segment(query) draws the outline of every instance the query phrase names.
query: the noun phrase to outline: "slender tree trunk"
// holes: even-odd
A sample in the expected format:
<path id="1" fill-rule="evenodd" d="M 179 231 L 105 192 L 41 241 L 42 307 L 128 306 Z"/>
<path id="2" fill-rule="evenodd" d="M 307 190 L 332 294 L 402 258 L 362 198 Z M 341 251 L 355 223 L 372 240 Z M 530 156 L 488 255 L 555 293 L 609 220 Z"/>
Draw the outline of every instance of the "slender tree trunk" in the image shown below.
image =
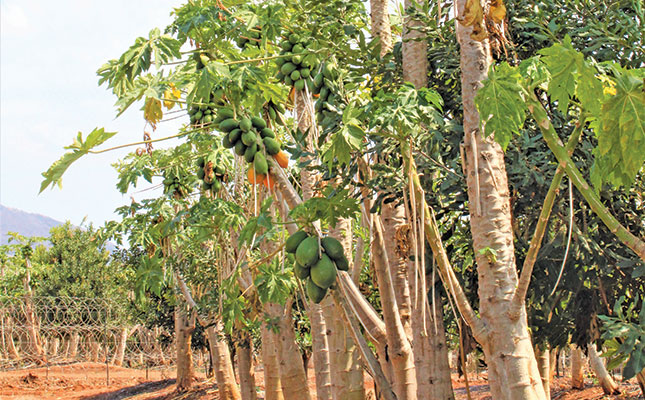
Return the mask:
<path id="1" fill-rule="evenodd" d="M 78 332 L 74 332 L 71 336 L 70 347 L 69 357 L 71 358 L 75 358 L 77 357 L 80 338 L 80 336 Z M 122 360 L 121 358 L 121 362 L 122 364 Z"/>
<path id="2" fill-rule="evenodd" d="M 426 357 L 429 361 L 429 367 L 430 373 L 427 378 L 424 374 L 422 378 L 427 379 L 429 387 L 429 398 L 441 400 L 454 400 L 454 393 L 452 388 L 451 373 L 449 361 L 449 349 L 447 343 L 443 318 L 443 307 L 440 294 L 436 291 L 433 305 L 428 306 L 426 303 L 426 324 L 425 328 L 428 333 L 427 337 L 415 339 L 413 343 L 420 343 L 427 342 L 428 348 L 425 353 Z M 415 364 L 420 368 L 426 368 L 426 362 L 423 360 L 419 362 L 416 359 L 416 348 L 415 351 Z M 418 377 L 418 382 L 421 382 Z"/>
<path id="3" fill-rule="evenodd" d="M 112 364 L 118 366 L 122 366 L 123 364 L 127 342 L 128 334 L 128 327 L 124 327 L 120 329 L 117 339 L 116 346 L 116 351 L 114 356 L 112 360 Z M 72 343 L 69 348 L 73 347 L 74 338 L 72 335 Z"/>
<path id="4" fill-rule="evenodd" d="M 547 399 L 550 399 L 550 351 L 548 347 L 544 348 L 544 349 L 537 347 L 535 353 L 537 361 L 538 367 L 542 381 L 542 383 L 545 393 Z"/>
<path id="5" fill-rule="evenodd" d="M 581 349 L 576 345 L 571 345 L 571 382 L 572 388 L 579 389 L 584 389 L 583 360 L 583 354 Z"/>
<path id="6" fill-rule="evenodd" d="M 589 363 L 591 368 L 599 382 L 605 394 L 610 395 L 620 394 L 619 386 L 613 379 L 607 370 L 604 363 L 597 353 L 595 344 L 591 343 L 588 346 Z"/>
<path id="7" fill-rule="evenodd" d="M 378 37 L 381 45 L 380 56 L 382 57 L 392 49 L 392 39 L 390 21 L 388 6 L 388 1 L 384 0 L 370 0 L 371 31 L 374 37 Z"/>
<path id="8" fill-rule="evenodd" d="M 253 355 L 253 344 L 247 332 L 243 332 L 236 342 L 236 349 L 238 370 L 241 396 L 242 400 L 257 400 Z"/>
<path id="9" fill-rule="evenodd" d="M 265 394 L 265 400 L 284 400 L 280 379 L 279 363 L 277 353 L 277 344 L 275 334 L 268 329 L 265 324 L 261 324 L 262 348 L 262 356 L 264 368 Z"/>
<path id="10" fill-rule="evenodd" d="M 27 329 L 28 341 L 28 349 L 27 353 L 35 363 L 39 364 L 45 363 L 44 356 L 38 329 L 39 324 L 37 318 L 34 308 L 32 292 L 30 285 L 30 277 L 31 263 L 28 257 L 26 260 L 26 272 L 23 283 L 25 293 L 24 298 L 24 306 L 25 320 Z"/>
<path id="11" fill-rule="evenodd" d="M 551 348 L 550 350 L 549 369 L 549 378 L 550 382 L 553 382 L 554 380 L 558 358 L 559 350 L 555 348 Z"/>
<path id="12" fill-rule="evenodd" d="M 457 35 L 461 50 L 461 77 L 464 118 L 463 124 L 466 158 L 466 169 L 471 229 L 479 279 L 480 316 L 490 330 L 482 344 L 487 362 L 492 397 L 496 399 L 546 399 L 528 330 L 525 306 L 521 307 L 517 317 L 510 318 L 509 311 L 518 281 L 514 251 L 508 186 L 503 153 L 499 145 L 490 138 L 484 139 L 479 129 L 479 116 L 474 103 L 474 97 L 486 76 L 491 60 L 488 39 L 481 42 L 471 39 L 472 28 L 457 24 Z M 463 15 L 466 0 L 460 0 L 456 3 L 459 15 Z"/>
<path id="13" fill-rule="evenodd" d="M 641 390 L 642 395 L 645 397 L 645 369 L 636 375 L 637 381 Z"/>
<path id="14" fill-rule="evenodd" d="M 280 371 L 280 378 L 284 400 L 310 400 L 311 397 L 304 367 L 299 349 L 295 339 L 294 327 L 291 313 L 292 307 L 292 300 L 288 300 L 284 307 L 276 304 L 266 304 L 265 306 L 269 313 L 279 317 L 278 323 L 279 329 L 279 333 L 277 337 L 278 358 Z"/>
<path id="15" fill-rule="evenodd" d="M 194 312 L 190 312 L 190 316 L 176 306 L 175 311 L 175 324 L 176 346 L 176 354 L 177 376 L 176 384 L 178 392 L 183 392 L 188 390 L 192 387 L 194 376 L 193 358 L 191 348 L 192 334 L 195 328 L 195 317 Z"/>
<path id="16" fill-rule="evenodd" d="M 100 348 L 100 344 L 93 338 L 92 337 L 90 344 L 90 360 L 93 362 L 98 362 L 99 358 Z M 55 338 L 54 341 L 56 340 Z"/>
<path id="17" fill-rule="evenodd" d="M 15 360 L 19 359 L 20 357 L 13 338 L 13 321 L 11 317 L 7 317 L 5 321 L 4 331 L 3 329 L 4 340 L 6 344 L 9 358 Z"/>
<path id="18" fill-rule="evenodd" d="M 209 326 L 206 330 L 209 342 L 209 346 L 212 357 L 212 362 L 218 386 L 219 394 L 219 399 L 224 400 L 241 400 L 241 395 L 236 382 L 228 344 L 223 340 L 222 331 L 222 325 L 219 320 L 213 325 Z"/>

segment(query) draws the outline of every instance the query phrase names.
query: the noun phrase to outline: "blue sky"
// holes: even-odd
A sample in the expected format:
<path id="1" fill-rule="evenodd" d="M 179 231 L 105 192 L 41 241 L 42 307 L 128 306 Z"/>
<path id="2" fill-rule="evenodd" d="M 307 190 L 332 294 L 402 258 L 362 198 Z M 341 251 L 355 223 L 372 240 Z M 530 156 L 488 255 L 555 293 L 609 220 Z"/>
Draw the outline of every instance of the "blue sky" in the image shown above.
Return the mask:
<path id="1" fill-rule="evenodd" d="M 0 71 L 0 203 L 6 206 L 46 215 L 61 221 L 69 220 L 78 225 L 85 218 L 96 225 L 115 218 L 114 209 L 129 202 L 132 194 L 138 200 L 150 192 L 121 195 L 116 189 L 116 173 L 110 165 L 133 149 L 87 156 L 73 164 L 63 178 L 63 188 L 48 189 L 38 196 L 42 172 L 61 156 L 78 131 L 86 134 L 96 127 L 119 132 L 104 147 L 141 140 L 145 123 L 137 105 L 115 120 L 114 96 L 103 87 L 98 87 L 96 70 L 109 59 L 117 58 L 140 36 L 146 36 L 153 27 L 164 28 L 171 20 L 170 11 L 183 3 L 177 0 L 123 0 L 101 1 L 73 0 L 50 1 L 40 0 L 1 0 Z M 160 127 L 152 138 L 173 134 L 177 124 Z"/>

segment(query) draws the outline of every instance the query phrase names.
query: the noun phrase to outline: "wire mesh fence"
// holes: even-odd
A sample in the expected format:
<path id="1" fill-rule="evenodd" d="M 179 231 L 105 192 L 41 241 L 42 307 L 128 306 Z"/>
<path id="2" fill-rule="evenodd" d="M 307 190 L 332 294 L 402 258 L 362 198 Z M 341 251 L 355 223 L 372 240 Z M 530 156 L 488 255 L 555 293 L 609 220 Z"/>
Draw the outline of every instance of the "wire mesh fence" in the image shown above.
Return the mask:
<path id="1" fill-rule="evenodd" d="M 147 327 L 126 322 L 124 306 L 106 299 L 67 297 L 37 297 L 33 296 L 5 297 L 0 296 L 0 370 L 5 370 L 83 362 L 97 362 L 133 368 L 150 368 L 170 366 L 174 359 L 174 344 L 172 340 L 173 334 L 162 327 Z"/>

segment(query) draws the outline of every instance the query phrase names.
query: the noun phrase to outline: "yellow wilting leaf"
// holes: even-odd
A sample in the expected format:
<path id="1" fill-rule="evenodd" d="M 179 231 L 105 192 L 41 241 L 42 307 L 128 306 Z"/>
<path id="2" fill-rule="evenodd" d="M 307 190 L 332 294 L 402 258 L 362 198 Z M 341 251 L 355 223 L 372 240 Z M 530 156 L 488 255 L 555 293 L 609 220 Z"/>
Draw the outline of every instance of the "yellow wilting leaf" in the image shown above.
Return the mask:
<path id="1" fill-rule="evenodd" d="M 156 125 L 163 117 L 163 112 L 161 106 L 161 101 L 150 97 L 146 99 L 144 107 L 144 116 L 145 120 L 149 122 L 152 125 L 153 129 L 156 129 Z"/>
<path id="2" fill-rule="evenodd" d="M 615 96 L 617 93 L 617 91 L 615 87 L 610 85 L 603 87 L 603 94 L 608 95 Z"/>
<path id="3" fill-rule="evenodd" d="M 483 25 L 483 19 L 484 15 L 480 0 L 467 0 L 463 13 L 461 17 L 460 22 L 463 26 Z"/>
<path id="4" fill-rule="evenodd" d="M 491 0 L 489 10 L 489 16 L 495 23 L 499 24 L 505 19 L 506 13 L 506 8 L 502 0 Z"/>
<path id="5" fill-rule="evenodd" d="M 165 90 L 163 95 L 164 101 L 164 106 L 169 110 L 173 108 L 176 102 L 172 100 L 176 100 L 180 99 L 181 93 L 179 89 L 177 89 L 173 83 L 170 83 L 169 88 Z"/>

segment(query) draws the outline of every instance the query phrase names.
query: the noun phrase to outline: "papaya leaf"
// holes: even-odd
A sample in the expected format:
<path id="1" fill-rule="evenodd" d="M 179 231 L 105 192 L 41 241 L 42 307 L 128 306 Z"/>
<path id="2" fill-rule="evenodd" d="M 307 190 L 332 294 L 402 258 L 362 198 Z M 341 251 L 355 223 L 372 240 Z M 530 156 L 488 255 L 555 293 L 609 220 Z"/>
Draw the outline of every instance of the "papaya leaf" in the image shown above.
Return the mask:
<path id="1" fill-rule="evenodd" d="M 71 164 L 87 153 L 93 148 L 103 143 L 117 133 L 115 132 L 107 132 L 102 128 L 95 128 L 87 137 L 84 142 L 80 131 L 72 144 L 64 148 L 72 151 L 66 153 L 58 160 L 51 165 L 47 171 L 41 174 L 45 179 L 42 181 L 39 192 L 40 193 L 50 186 L 56 184 L 62 188 L 62 176 Z"/>
<path id="2" fill-rule="evenodd" d="M 576 86 L 576 79 L 577 65 L 584 61 L 583 55 L 575 50 L 571 43 L 571 39 L 567 34 L 562 43 L 557 43 L 547 48 L 540 50 L 539 53 L 544 56 L 542 59 L 551 73 L 551 79 L 548 85 L 548 92 L 552 99 L 558 103 L 557 106 L 562 113 L 566 113 L 570 102 L 570 98 L 574 95 Z"/>
<path id="3" fill-rule="evenodd" d="M 481 122 L 484 127 L 483 133 L 487 136 L 493 134 L 495 140 L 505 151 L 513 134 L 519 134 L 526 117 L 526 106 L 523 98 L 524 90 L 520 84 L 522 77 L 517 67 L 512 67 L 505 62 L 491 69 L 483 87 L 479 90 L 475 98 L 475 102 L 480 114 Z"/>
<path id="4" fill-rule="evenodd" d="M 636 72 L 617 68 L 615 79 L 615 95 L 606 97 L 600 111 L 599 127 L 596 131 L 598 139 L 598 145 L 594 151 L 595 159 L 591 175 L 591 180 L 598 191 L 603 182 L 610 183 L 615 186 L 630 187 L 645 162 L 645 94 L 643 81 Z"/>
<path id="5" fill-rule="evenodd" d="M 162 105 L 160 100 L 151 97 L 148 97 L 145 102 L 143 112 L 144 110 L 144 118 L 155 130 L 157 124 L 163 117 L 163 111 L 161 105 Z"/>

